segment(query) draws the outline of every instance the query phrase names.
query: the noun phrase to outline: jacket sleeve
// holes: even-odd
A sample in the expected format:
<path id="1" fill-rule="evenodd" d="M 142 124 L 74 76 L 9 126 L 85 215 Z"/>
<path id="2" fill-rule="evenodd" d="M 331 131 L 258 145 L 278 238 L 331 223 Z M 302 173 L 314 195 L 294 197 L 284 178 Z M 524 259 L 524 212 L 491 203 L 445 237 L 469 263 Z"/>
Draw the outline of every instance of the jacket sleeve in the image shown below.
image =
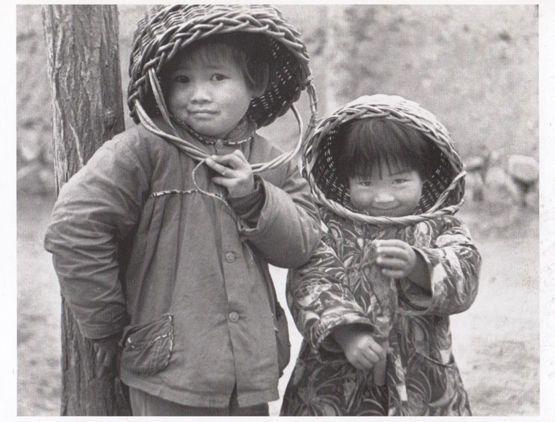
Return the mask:
<path id="1" fill-rule="evenodd" d="M 85 166 L 63 186 L 53 210 L 51 221 L 47 229 L 44 243 L 46 250 L 52 253 L 54 266 L 58 276 L 62 294 L 74 314 L 84 336 L 93 339 L 107 337 L 120 332 L 127 323 L 126 303 L 119 278 L 118 255 L 118 243 L 128 235 L 136 225 L 141 213 L 143 198 L 148 189 L 148 180 L 143 165 L 130 148 L 121 145 L 115 141 L 107 141 L 94 155 Z"/>
<path id="2" fill-rule="evenodd" d="M 333 329 L 341 325 L 355 324 L 372 325 L 371 321 L 366 314 L 364 309 L 358 304 L 353 294 L 346 284 L 346 274 L 342 263 L 332 248 L 322 240 L 313 254 L 305 265 L 289 272 L 287 283 L 287 302 L 296 325 L 303 336 L 315 351 L 322 347 L 331 351 L 341 351 L 340 347 L 330 335 Z"/>
<path id="3" fill-rule="evenodd" d="M 456 217 L 445 217 L 440 232 L 429 247 L 415 247 L 416 251 L 421 255 L 426 264 L 430 278 L 431 292 L 426 291 L 408 280 L 404 279 L 398 281 L 400 311 L 404 313 L 416 315 L 431 314 L 446 315 L 459 313 L 468 309 L 475 299 L 478 289 L 481 257 L 466 228 Z"/>
<path id="4" fill-rule="evenodd" d="M 261 183 L 264 194 L 264 202 L 255 226 L 250 226 L 245 221 L 239 220 L 238 225 L 240 235 L 251 243 L 264 258 L 271 264 L 279 267 L 292 268 L 298 267 L 306 262 L 316 247 L 321 236 L 320 227 L 320 222 L 317 211 L 312 201 L 307 182 L 301 176 L 296 166 L 291 161 L 287 166 L 287 170 L 282 186 L 277 186 L 261 178 Z"/>

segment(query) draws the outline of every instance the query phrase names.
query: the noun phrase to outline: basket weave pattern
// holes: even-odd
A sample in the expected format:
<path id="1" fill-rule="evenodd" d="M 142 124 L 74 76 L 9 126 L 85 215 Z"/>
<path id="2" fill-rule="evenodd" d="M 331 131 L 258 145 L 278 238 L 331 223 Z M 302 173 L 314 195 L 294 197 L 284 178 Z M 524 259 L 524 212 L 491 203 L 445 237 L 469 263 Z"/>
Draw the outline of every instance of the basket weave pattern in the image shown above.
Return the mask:
<path id="1" fill-rule="evenodd" d="M 148 79 L 149 72 L 153 69 L 159 79 L 163 66 L 179 52 L 196 41 L 218 34 L 234 32 L 247 32 L 264 36 L 271 51 L 271 78 L 264 94 L 251 103 L 249 114 L 258 127 L 268 125 L 288 110 L 291 104 L 298 100 L 301 92 L 310 82 L 309 58 L 304 44 L 300 39 L 300 34 L 282 18 L 281 13 L 273 7 L 262 5 L 228 5 L 207 4 L 195 5 L 157 6 L 139 23 L 135 34 L 129 71 L 130 81 L 128 92 L 128 103 L 132 118 L 138 123 L 139 121 L 135 104 L 137 100 L 150 116 L 158 113 L 151 86 Z"/>
<path id="2" fill-rule="evenodd" d="M 439 122 L 435 116 L 415 103 L 398 96 L 375 95 L 362 97 L 340 109 L 319 123 L 305 144 L 303 152 L 303 173 L 308 180 L 315 198 L 319 203 L 340 216 L 350 218 L 363 223 L 380 224 L 411 224 L 438 216 L 456 212 L 462 203 L 464 192 L 464 173 L 462 163 L 454 147 L 447 129 Z M 424 182 L 422 198 L 414 215 L 399 217 L 387 217 L 371 216 L 358 212 L 353 208 L 347 187 L 338 178 L 331 147 L 334 142 L 342 142 L 337 136 L 339 126 L 353 120 L 379 117 L 395 120 L 404 125 L 410 126 L 424 134 L 440 151 L 440 162 L 431 177 Z"/>

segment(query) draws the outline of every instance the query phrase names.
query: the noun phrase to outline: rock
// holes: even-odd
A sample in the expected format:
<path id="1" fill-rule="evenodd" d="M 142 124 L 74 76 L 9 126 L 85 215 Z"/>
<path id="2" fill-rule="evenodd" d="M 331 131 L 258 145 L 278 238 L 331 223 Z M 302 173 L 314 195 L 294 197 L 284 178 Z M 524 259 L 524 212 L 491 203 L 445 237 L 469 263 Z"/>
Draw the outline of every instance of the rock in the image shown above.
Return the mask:
<path id="1" fill-rule="evenodd" d="M 524 155 L 519 155 L 515 154 L 508 157 L 507 169 L 510 176 L 520 182 L 527 184 L 532 184 L 536 183 L 539 177 L 539 167 L 537 161 L 532 157 Z"/>

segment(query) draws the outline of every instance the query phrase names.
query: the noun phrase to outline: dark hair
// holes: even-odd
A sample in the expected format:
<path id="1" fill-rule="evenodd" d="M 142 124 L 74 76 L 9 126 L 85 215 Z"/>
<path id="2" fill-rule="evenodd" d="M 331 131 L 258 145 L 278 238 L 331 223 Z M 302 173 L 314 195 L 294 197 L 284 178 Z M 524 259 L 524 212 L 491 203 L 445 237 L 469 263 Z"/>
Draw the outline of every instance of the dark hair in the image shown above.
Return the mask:
<path id="1" fill-rule="evenodd" d="M 381 169 L 381 163 L 385 162 L 388 169 L 404 169 L 416 171 L 423 180 L 428 179 L 439 165 L 440 155 L 438 148 L 419 131 L 414 128 L 391 119 L 377 117 L 354 120 L 340 127 L 331 150 L 336 167 L 338 177 L 343 183 L 347 183 L 349 178 L 357 176 L 371 176 L 374 165 Z"/>
<path id="2" fill-rule="evenodd" d="M 192 57 L 196 56 L 207 63 L 216 62 L 223 60 L 231 60 L 238 65 L 250 89 L 263 93 L 267 87 L 269 76 L 269 65 L 270 61 L 268 54 L 270 47 L 265 35 L 237 32 L 226 34 L 217 34 L 195 42 L 176 54 L 168 64 L 163 68 L 162 77 L 163 81 L 181 59 L 186 55 Z"/>

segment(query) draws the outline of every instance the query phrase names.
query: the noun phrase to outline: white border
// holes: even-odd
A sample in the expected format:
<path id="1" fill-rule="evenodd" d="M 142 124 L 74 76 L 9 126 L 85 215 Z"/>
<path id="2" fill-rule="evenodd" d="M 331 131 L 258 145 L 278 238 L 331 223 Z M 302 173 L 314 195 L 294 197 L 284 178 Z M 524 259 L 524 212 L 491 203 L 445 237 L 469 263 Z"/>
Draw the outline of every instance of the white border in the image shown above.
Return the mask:
<path id="1" fill-rule="evenodd" d="M 540 191 L 540 228 L 541 343 L 540 372 L 541 376 L 540 405 L 540 417 L 475 417 L 468 420 L 551 422 L 555 420 L 555 286 L 553 281 L 555 269 L 555 117 L 555 16 L 555 6 L 551 1 L 490 1 L 486 3 L 479 1 L 431 1 L 423 2 L 405 1 L 401 4 L 540 4 L 540 90 L 540 164 L 541 168 Z M 16 285 L 16 240 L 15 137 L 15 86 L 15 3 L 3 3 L 0 8 L 0 26 L 2 33 L 2 76 L 0 80 L 0 90 L 2 97 L 0 104 L 0 127 L 3 138 L 0 142 L 0 192 L 2 196 L 2 205 L 0 213 L 0 262 L 0 308 L 2 312 L 1 350 L 0 358 L 2 370 L 0 374 L 0 420 L 14 420 L 16 413 L 16 305 L 17 292 Z M 36 417 L 17 417 L 21 421 L 74 420 L 77 418 Z M 287 4 L 304 4 L 341 3 L 327 1 L 294 1 Z M 426 421 L 426 418 L 397 418 L 396 420 Z M 78 420 L 92 420 L 105 421 L 107 418 L 82 418 Z M 443 420 L 465 420 L 468 418 L 439 418 Z M 111 3 L 113 2 L 62 2 L 67 3 Z M 278 418 L 249 418 L 248 420 L 266 420 Z M 23 4 L 40 4 L 44 2 L 24 2 Z M 154 2 L 131 2 L 150 5 Z M 385 4 L 387 2 L 362 2 Z M 145 420 L 159 420 L 159 418 L 148 418 Z M 222 418 L 206 418 L 220 421 Z M 337 418 L 323 418 L 331 421 Z M 358 421 L 363 418 L 350 418 Z M 119 418 L 126 421 L 131 418 Z"/>
<path id="2" fill-rule="evenodd" d="M 545 1 L 540 4 L 540 34 L 539 38 L 540 60 L 539 64 L 540 76 L 539 82 L 540 120 L 540 257 L 540 374 L 541 381 L 540 388 L 540 413 L 543 418 L 549 417 L 552 421 L 555 417 L 555 358 L 555 294 L 554 282 L 555 258 L 555 168 L 555 133 L 554 129 L 555 123 L 555 28 L 553 24 L 555 20 L 555 3 Z"/>
<path id="3" fill-rule="evenodd" d="M 0 91 L 2 98 L 0 102 L 0 132 L 3 136 L 0 146 L 0 193 L 2 200 L 2 205 L 0 209 L 0 263 L 0 307 L 2 311 L 1 326 L 2 339 L 0 353 L 1 371 L 0 376 L 0 415 L 14 415 L 16 411 L 16 385 L 17 339 L 16 308 L 17 300 L 16 277 L 16 191 L 15 181 L 16 165 L 16 148 L 15 135 L 16 121 L 15 117 L 16 107 L 15 72 L 16 56 L 15 52 L 16 40 L 16 23 L 15 6 L 10 4 L 0 6 L 0 27 L 2 31 L 1 55 L 3 64 L 0 80 Z"/>

